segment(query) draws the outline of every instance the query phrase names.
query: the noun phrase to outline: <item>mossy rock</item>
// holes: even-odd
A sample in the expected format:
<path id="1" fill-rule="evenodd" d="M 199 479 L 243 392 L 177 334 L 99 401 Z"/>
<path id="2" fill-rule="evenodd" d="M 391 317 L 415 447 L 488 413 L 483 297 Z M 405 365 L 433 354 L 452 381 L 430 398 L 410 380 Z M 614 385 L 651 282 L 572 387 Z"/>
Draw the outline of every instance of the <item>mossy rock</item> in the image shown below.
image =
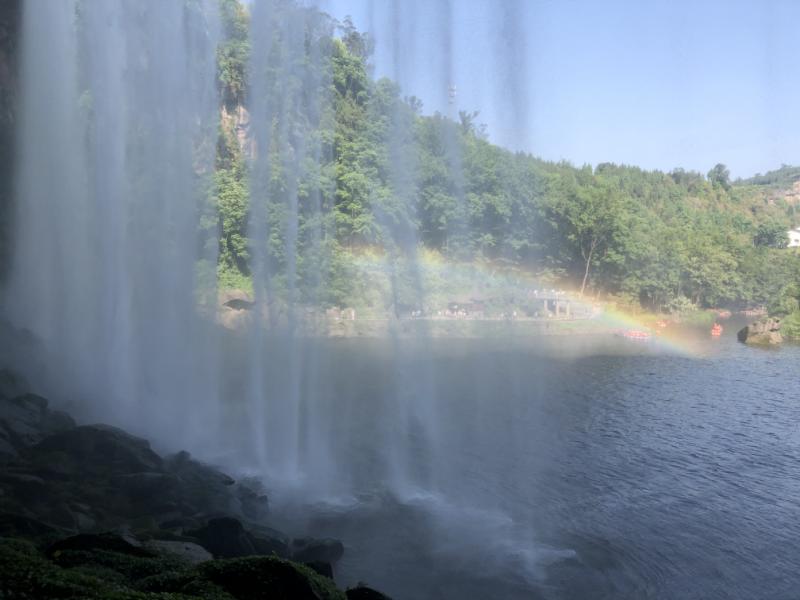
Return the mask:
<path id="1" fill-rule="evenodd" d="M 31 542 L 0 537 L 0 598 L 7 600 L 25 599 L 152 600 L 184 600 L 201 598 L 207 600 L 346 600 L 345 594 L 336 588 L 333 582 L 302 565 L 275 557 L 258 556 L 211 561 L 192 567 L 182 561 L 167 557 L 143 557 L 102 550 L 59 550 L 50 562 Z"/>
<path id="2" fill-rule="evenodd" d="M 168 573 L 182 571 L 188 569 L 188 564 L 176 558 L 159 556 L 160 557 L 142 557 L 101 550 L 84 551 L 80 550 L 67 550 L 58 552 L 53 557 L 53 562 L 57 565 L 64 568 L 101 568 L 111 570 L 123 576 L 127 581 L 134 582 L 147 577 Z"/>
<path id="3" fill-rule="evenodd" d="M 181 600 L 185 597 L 178 595 L 147 595 L 128 588 L 112 581 L 105 581 L 95 576 L 77 570 L 63 569 L 45 559 L 31 543 L 18 540 L 0 539 L 0 597 L 5 600 L 28 599 L 47 600 L 51 599 L 120 600 L 144 600 L 158 598 L 165 600 Z"/>
<path id="4" fill-rule="evenodd" d="M 195 570 L 201 577 L 212 582 L 239 600 L 345 600 L 345 594 L 336 588 L 332 581 L 316 573 L 308 567 L 272 556 L 255 556 L 242 558 L 212 561 L 198 566 Z"/>

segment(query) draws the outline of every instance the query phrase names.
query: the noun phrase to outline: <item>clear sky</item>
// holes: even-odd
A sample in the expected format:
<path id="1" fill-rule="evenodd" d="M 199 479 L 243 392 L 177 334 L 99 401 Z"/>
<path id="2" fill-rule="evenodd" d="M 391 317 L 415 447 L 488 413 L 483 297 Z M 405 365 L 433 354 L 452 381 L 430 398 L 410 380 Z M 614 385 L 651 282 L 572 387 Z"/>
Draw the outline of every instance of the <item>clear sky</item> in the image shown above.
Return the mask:
<path id="1" fill-rule="evenodd" d="M 376 40 L 375 75 L 386 75 L 402 83 L 404 94 L 421 97 L 426 111 L 480 110 L 479 122 L 487 124 L 492 141 L 552 160 L 565 159 L 577 164 L 610 161 L 668 170 L 678 166 L 706 173 L 717 161 L 728 165 L 734 177 L 745 177 L 787 164 L 800 164 L 800 47 L 797 30 L 800 23 L 800 0 L 316 0 L 320 7 L 339 19 L 351 14 L 358 29 L 372 31 Z M 455 104 L 448 104 L 448 85 L 456 86 Z"/>

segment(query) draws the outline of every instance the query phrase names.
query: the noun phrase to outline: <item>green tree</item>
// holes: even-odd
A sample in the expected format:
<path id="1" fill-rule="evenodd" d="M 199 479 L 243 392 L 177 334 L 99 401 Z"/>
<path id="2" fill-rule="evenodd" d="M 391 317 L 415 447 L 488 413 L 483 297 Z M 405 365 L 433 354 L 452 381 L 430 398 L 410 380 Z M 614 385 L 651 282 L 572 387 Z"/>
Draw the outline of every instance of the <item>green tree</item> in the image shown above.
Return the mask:
<path id="1" fill-rule="evenodd" d="M 709 172 L 707 176 L 708 180 L 714 185 L 718 185 L 727 191 L 731 188 L 730 179 L 730 173 L 728 169 L 724 164 L 718 163 Z"/>

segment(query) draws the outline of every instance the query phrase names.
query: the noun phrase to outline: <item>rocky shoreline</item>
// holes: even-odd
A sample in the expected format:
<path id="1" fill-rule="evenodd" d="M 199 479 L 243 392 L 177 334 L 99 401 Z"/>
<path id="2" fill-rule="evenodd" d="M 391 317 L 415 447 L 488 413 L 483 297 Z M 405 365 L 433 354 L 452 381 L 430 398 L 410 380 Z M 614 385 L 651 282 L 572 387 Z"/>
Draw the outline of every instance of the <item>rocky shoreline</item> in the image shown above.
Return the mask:
<path id="1" fill-rule="evenodd" d="M 381 600 L 388 597 L 363 585 L 343 591 L 333 581 L 335 565 L 345 551 L 340 540 L 290 537 L 268 526 L 269 499 L 257 481 L 239 481 L 183 452 L 162 457 L 151 449 L 149 442 L 117 428 L 101 424 L 79 425 L 67 414 L 50 408 L 47 400 L 29 392 L 27 382 L 9 370 L 0 370 L 0 598 L 54 598 L 171 599 L 206 598 L 218 600 L 319 599 Z"/>

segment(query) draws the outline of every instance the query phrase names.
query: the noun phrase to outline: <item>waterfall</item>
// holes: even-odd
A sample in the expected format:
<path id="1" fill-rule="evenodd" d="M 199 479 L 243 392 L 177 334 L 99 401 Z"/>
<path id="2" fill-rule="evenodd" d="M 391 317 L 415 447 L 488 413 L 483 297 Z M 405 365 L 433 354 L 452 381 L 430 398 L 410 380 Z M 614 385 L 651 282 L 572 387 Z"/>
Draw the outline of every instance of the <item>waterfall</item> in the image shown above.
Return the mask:
<path id="1" fill-rule="evenodd" d="M 344 82 L 334 79 L 335 61 L 370 63 L 370 37 L 310 6 L 285 0 L 254 0 L 246 5 L 247 20 L 232 25 L 225 11 L 244 10 L 234 1 L 31 0 L 25 4 L 21 72 L 22 81 L 13 265 L 4 296 L 3 314 L 16 326 L 30 330 L 42 343 L 46 373 L 34 376 L 44 394 L 59 399 L 83 419 L 111 422 L 153 438 L 169 448 L 183 448 L 251 470 L 265 478 L 330 494 L 355 493 L 365 486 L 405 493 L 438 491 L 449 478 L 437 378 L 425 322 L 409 328 L 400 317 L 430 306 L 421 261 L 420 157 L 414 152 L 415 124 L 421 105 L 402 96 L 427 80 L 418 71 L 424 50 L 435 53 L 433 103 L 444 108 L 433 119 L 457 215 L 441 232 L 446 245 L 465 241 L 471 225 L 458 121 L 455 3 L 445 0 L 426 10 L 419 2 L 369 6 L 370 23 L 385 22 L 387 31 L 375 50 L 392 78 L 369 81 L 371 66 Z M 340 348 L 315 329 L 335 302 L 337 248 L 352 243 L 353 233 L 343 234 L 333 206 L 375 176 L 386 185 L 365 189 L 364 226 L 357 243 L 382 252 L 374 267 L 386 284 L 380 291 L 388 317 L 384 345 L 370 359 L 380 359 L 381 380 L 364 421 L 364 388 L 357 382 L 334 383 Z M 234 261 L 249 285 L 238 329 L 223 328 L 224 289 L 217 289 L 222 261 Z M 231 250 L 219 203 L 224 186 L 236 184 L 248 192 L 240 217 L 246 240 Z M 365 129 L 376 153 L 343 148 L 353 172 L 336 171 L 335 138 L 345 126 Z M 248 53 L 238 82 L 222 82 L 220 53 L 232 34 L 243 36 L 235 52 Z M 380 433 L 364 450 L 371 469 L 350 460 L 357 435 L 355 422 Z M 422 47 L 415 24 L 430 16 L 435 44 Z M 512 3 L 500 25 L 512 31 L 520 9 Z M 510 100 L 512 112 L 524 112 L 522 97 Z M 351 124 L 345 110 L 361 111 Z M 336 104 L 351 98 L 350 108 Z"/>
<path id="2" fill-rule="evenodd" d="M 201 3 L 114 0 L 91 2 L 33 0 L 25 3 L 22 36 L 20 155 L 16 195 L 15 247 L 5 309 L 12 322 L 38 336 L 47 352 L 47 374 L 40 384 L 51 397 L 65 398 L 83 418 L 104 419 L 178 444 L 205 437 L 218 400 L 214 334 L 198 313 L 199 265 L 217 260 L 202 244 L 199 225 L 206 207 L 205 181 L 213 170 L 214 146 L 204 142 L 215 129 L 217 106 L 214 13 Z"/>

